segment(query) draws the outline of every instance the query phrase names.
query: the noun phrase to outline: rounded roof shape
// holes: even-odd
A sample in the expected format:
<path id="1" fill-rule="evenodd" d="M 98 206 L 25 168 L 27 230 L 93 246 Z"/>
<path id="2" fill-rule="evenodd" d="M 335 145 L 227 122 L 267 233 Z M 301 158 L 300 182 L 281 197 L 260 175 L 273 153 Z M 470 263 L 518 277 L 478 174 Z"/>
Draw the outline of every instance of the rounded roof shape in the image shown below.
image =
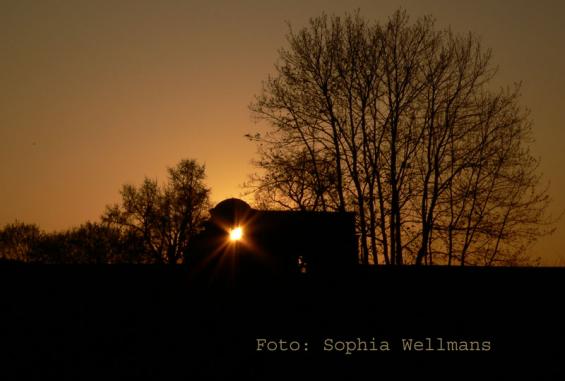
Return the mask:
<path id="1" fill-rule="evenodd" d="M 230 198 L 220 202 L 210 211 L 213 217 L 231 220 L 240 218 L 246 215 L 250 212 L 251 208 L 249 204 L 244 201 L 240 199 L 234 198 Z"/>
<path id="2" fill-rule="evenodd" d="M 224 210 L 232 210 L 236 209 L 243 210 L 251 209 L 250 205 L 244 201 L 240 199 L 236 198 L 229 198 L 222 201 L 215 206 L 214 209 L 219 211 Z"/>

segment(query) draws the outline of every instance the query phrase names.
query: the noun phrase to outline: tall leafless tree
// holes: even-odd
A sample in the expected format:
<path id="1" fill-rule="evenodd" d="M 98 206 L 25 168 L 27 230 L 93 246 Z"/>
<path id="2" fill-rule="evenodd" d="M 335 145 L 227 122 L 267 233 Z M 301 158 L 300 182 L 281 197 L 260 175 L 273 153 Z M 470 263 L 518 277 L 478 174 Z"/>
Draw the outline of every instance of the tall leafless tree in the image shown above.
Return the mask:
<path id="1" fill-rule="evenodd" d="M 515 264 L 526 260 L 526 248 L 538 237 L 552 231 L 545 213 L 549 202 L 546 188 L 540 188 L 541 179 L 537 172 L 538 162 L 527 149 L 531 139 L 531 124 L 527 114 L 519 104 L 519 89 L 494 91 L 489 86 L 496 72 L 491 63 L 491 55 L 472 34 L 460 37 L 447 29 L 437 30 L 431 17 L 421 18 L 412 23 L 404 11 L 398 10 L 384 25 L 366 22 L 358 13 L 343 18 L 323 16 L 310 20 L 309 26 L 297 31 L 290 28 L 287 48 L 281 49 L 275 75 L 264 81 L 263 90 L 250 107 L 255 116 L 271 125 L 267 133 L 247 136 L 259 144 L 258 174 L 253 175 L 248 185 L 259 200 L 285 209 L 357 211 L 362 263 L 395 264 Z"/>

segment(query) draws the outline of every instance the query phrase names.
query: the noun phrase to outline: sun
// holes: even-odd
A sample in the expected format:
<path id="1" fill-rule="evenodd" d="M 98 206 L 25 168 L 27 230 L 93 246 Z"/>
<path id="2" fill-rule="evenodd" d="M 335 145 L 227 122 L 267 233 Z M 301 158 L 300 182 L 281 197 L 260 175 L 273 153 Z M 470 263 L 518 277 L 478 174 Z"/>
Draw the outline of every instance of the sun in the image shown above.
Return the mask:
<path id="1" fill-rule="evenodd" d="M 229 233 L 230 240 L 233 241 L 238 241 L 242 238 L 243 234 L 243 229 L 240 227 L 236 227 L 232 229 L 231 229 Z"/>

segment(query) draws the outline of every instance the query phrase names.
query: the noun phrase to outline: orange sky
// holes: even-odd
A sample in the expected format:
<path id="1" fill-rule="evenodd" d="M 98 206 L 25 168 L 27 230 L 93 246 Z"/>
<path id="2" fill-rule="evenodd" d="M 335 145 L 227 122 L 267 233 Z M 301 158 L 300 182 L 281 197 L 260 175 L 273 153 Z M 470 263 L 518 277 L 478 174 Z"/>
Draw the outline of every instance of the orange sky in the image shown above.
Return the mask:
<path id="1" fill-rule="evenodd" d="M 0 225 L 17 220 L 36 223 L 46 230 L 62 229 L 98 218 L 106 204 L 118 201 L 120 187 L 124 182 L 138 183 L 146 176 L 164 180 L 167 166 L 174 166 L 181 158 L 194 158 L 205 164 L 213 201 L 241 195 L 241 185 L 253 169 L 250 164 L 256 148 L 242 136 L 257 129 L 247 108 L 276 61 L 278 49 L 285 44 L 286 20 L 297 28 L 322 12 L 339 14 L 359 8 L 366 19 L 384 20 L 402 5 L 413 18 L 426 14 L 435 15 L 439 27 L 450 25 L 457 32 L 472 31 L 482 37 L 484 45 L 493 49 L 494 60 L 500 67 L 497 85 L 523 81 L 522 103 L 531 109 L 536 139 L 534 153 L 542 157 L 542 170 L 551 187 L 555 215 L 565 209 L 565 149 L 565 99 L 564 4 L 559 1 L 378 1 L 172 1 L 35 1 L 9 0 L 2 3 L 0 14 Z M 534 250 L 548 264 L 565 263 L 565 223 L 562 219 L 554 236 L 542 238 Z"/>

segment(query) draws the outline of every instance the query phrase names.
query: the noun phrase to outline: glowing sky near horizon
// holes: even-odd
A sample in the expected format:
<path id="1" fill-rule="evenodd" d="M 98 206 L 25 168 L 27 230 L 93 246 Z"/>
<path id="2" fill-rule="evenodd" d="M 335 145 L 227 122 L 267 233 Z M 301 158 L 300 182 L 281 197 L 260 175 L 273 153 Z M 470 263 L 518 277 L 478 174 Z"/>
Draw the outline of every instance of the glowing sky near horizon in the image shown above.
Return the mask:
<path id="1" fill-rule="evenodd" d="M 257 149 L 243 135 L 263 127 L 253 122 L 247 107 L 276 62 L 278 48 L 285 46 L 286 20 L 297 29 L 322 12 L 341 15 L 359 8 L 363 17 L 383 22 L 401 5 L 414 18 L 429 13 L 436 18 L 438 27 L 450 26 L 458 33 L 474 32 L 481 37 L 485 47 L 493 48 L 494 61 L 500 68 L 496 85 L 508 85 L 523 81 L 522 103 L 531 109 L 536 141 L 532 148 L 535 155 L 541 157 L 545 181 L 551 181 L 552 214 L 565 210 L 565 151 L 562 147 L 565 140 L 565 42 L 564 3 L 557 1 L 449 1 L 445 0 L 359 1 L 33 1 L 8 0 L 0 5 L 0 225 L 16 220 L 38 224 L 45 230 L 65 229 L 99 217 L 106 205 L 119 200 L 119 189 L 124 182 L 139 184 L 144 176 L 165 180 L 166 168 L 185 158 L 193 158 L 206 165 L 207 183 L 212 188 L 212 201 L 217 202 L 228 197 L 241 197 L 241 185 L 253 170 L 250 163 Z M 565 222 L 562 218 L 555 234 L 540 241 L 533 251 L 547 264 L 565 263 Z"/>

